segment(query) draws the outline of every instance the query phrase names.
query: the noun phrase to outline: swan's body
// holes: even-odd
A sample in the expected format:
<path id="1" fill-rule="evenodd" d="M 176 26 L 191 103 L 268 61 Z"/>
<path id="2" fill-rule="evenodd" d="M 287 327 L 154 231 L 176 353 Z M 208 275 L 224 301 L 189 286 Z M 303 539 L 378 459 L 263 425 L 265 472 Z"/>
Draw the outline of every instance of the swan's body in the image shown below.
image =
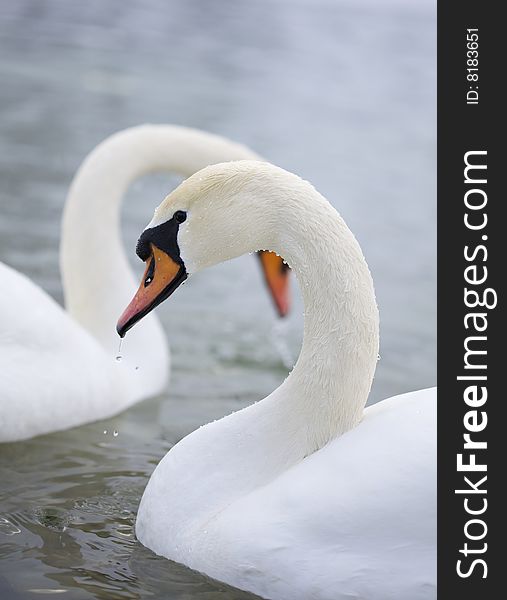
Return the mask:
<path id="1" fill-rule="evenodd" d="M 160 392 L 166 384 L 169 371 L 169 357 L 165 336 L 157 318 L 153 314 L 134 334 L 136 341 L 130 345 L 121 362 L 117 361 L 118 343 L 114 330 L 117 313 L 135 288 L 134 279 L 128 264 L 120 237 L 119 218 L 121 200 L 131 182 L 148 172 L 169 171 L 187 176 L 211 163 L 242 158 L 256 158 L 255 154 L 243 146 L 204 132 L 168 125 L 148 125 L 125 130 L 105 140 L 83 162 L 71 185 L 65 207 L 60 255 L 66 310 L 64 310 L 42 290 L 21 274 L 0 263 L 0 442 L 18 440 L 108 417 L 137 401 Z"/>
<path id="2" fill-rule="evenodd" d="M 137 535 L 141 542 L 156 552 L 219 580 L 269 599 L 300 600 L 348 600 L 353 597 L 364 600 L 427 599 L 435 597 L 436 561 L 435 551 L 436 495 L 435 468 L 435 394 L 431 389 L 388 399 L 366 409 L 362 422 L 352 430 L 333 440 L 321 449 L 276 475 L 261 478 L 267 483 L 254 483 L 257 475 L 253 468 L 276 459 L 259 446 L 255 435 L 249 440 L 245 422 L 237 427 L 227 418 L 216 427 L 185 440 L 179 454 L 168 455 L 157 468 L 144 495 L 137 522 Z M 203 512 L 209 494 L 228 481 L 230 486 L 221 491 L 221 508 Z M 253 485 L 250 491 L 238 494 L 241 482 L 234 481 L 241 466 Z M 256 465 L 244 458 L 250 452 L 257 457 Z M 227 441 L 227 448 L 220 441 L 223 435 Z M 193 487 L 199 491 L 188 494 Z"/>
<path id="3" fill-rule="evenodd" d="M 140 239 L 140 257 L 150 245 L 156 257 L 160 243 L 172 247 L 161 235 L 174 235 L 179 251 L 170 255 L 190 274 L 223 260 L 264 248 L 275 251 L 286 259 L 298 277 L 305 305 L 304 341 L 297 364 L 282 385 L 262 401 L 197 430 L 173 447 L 156 468 L 141 500 L 136 527 L 138 539 L 155 552 L 228 583 L 272 599 L 344 600 L 349 598 L 414 600 L 435 597 L 435 494 L 435 392 L 428 390 L 393 398 L 364 411 L 378 357 L 378 315 L 370 273 L 357 242 L 337 212 L 311 185 L 272 165 L 243 161 L 207 168 L 186 181 L 163 201 Z M 141 296 L 137 295 L 117 325 L 121 336 L 136 320 Z M 145 295 L 159 276 L 155 262 L 154 271 L 140 288 Z"/>

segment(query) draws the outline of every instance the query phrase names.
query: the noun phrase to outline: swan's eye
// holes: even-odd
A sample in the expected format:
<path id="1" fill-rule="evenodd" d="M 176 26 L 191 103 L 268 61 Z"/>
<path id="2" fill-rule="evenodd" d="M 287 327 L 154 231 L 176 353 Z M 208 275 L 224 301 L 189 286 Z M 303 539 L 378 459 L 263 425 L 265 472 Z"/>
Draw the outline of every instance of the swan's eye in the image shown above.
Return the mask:
<path id="1" fill-rule="evenodd" d="M 184 211 L 179 210 L 174 213 L 174 218 L 178 223 L 182 223 L 186 220 L 187 216 L 187 213 Z"/>
<path id="2" fill-rule="evenodd" d="M 144 287 L 146 287 L 152 283 L 154 274 L 155 266 L 155 259 L 152 257 L 144 282 Z"/>

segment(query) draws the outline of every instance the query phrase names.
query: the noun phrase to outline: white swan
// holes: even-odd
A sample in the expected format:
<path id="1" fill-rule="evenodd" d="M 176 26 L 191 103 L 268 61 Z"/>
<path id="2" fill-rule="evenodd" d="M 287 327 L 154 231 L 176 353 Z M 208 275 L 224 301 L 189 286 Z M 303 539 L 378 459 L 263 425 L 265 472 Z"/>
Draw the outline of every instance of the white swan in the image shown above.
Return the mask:
<path id="1" fill-rule="evenodd" d="M 134 402 L 160 392 L 165 386 L 169 370 L 169 357 L 165 336 L 158 319 L 151 315 L 145 326 L 134 332 L 136 340 L 129 348 L 121 362 L 114 360 L 119 348 L 114 326 L 118 313 L 135 289 L 134 277 L 128 264 L 120 237 L 119 218 L 121 200 L 130 183 L 147 172 L 168 171 L 187 176 L 212 163 L 241 158 L 259 158 L 251 150 L 218 136 L 187 128 L 168 125 L 146 125 L 125 130 L 108 138 L 90 153 L 79 169 L 71 185 L 64 210 L 60 256 L 66 310 L 23 275 L 0 262 L 0 442 L 18 440 L 108 417 L 126 408 Z M 271 289 L 280 311 L 284 310 L 283 291 Z M 276 266 L 264 264 L 265 272 L 269 284 L 270 273 Z"/>
<path id="2" fill-rule="evenodd" d="M 271 599 L 342 600 L 353 598 L 379 600 L 435 598 L 436 530 L 435 390 L 425 390 L 391 398 L 364 410 L 378 357 L 378 316 L 371 276 L 359 245 L 338 213 L 311 185 L 286 171 L 265 163 L 243 161 L 209 167 L 189 178 L 164 200 L 138 242 L 138 255 L 148 263 L 146 275 L 135 297 L 117 324 L 121 336 L 161 297 L 166 297 L 176 287 L 175 272 L 180 279 L 211 265 L 260 248 L 274 250 L 286 259 L 298 277 L 305 304 L 304 340 L 298 362 L 285 382 L 264 400 L 194 431 L 171 449 L 156 468 L 146 488 L 138 512 L 136 531 L 139 540 L 153 551 L 237 587 Z"/>

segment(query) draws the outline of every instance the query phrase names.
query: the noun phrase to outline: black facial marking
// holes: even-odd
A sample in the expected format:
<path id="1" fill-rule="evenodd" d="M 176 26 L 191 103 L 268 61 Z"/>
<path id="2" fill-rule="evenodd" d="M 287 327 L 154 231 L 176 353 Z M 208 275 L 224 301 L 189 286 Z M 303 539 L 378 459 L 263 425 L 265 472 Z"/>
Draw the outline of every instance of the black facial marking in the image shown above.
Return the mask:
<path id="1" fill-rule="evenodd" d="M 146 229 L 141 235 L 137 243 L 136 252 L 142 261 L 146 261 L 151 258 L 144 280 L 144 288 L 148 287 L 156 276 L 156 264 L 155 259 L 152 255 L 152 244 L 171 258 L 179 267 L 178 271 L 171 281 L 153 299 L 151 303 L 142 310 L 137 313 L 121 326 L 117 326 L 118 335 L 123 338 L 129 329 L 168 297 L 187 279 L 188 275 L 183 261 L 180 255 L 180 251 L 177 241 L 177 236 L 180 224 L 186 220 L 187 214 L 183 211 L 176 211 L 171 219 L 155 227 Z"/>
<path id="2" fill-rule="evenodd" d="M 141 260 L 146 261 L 151 254 L 151 249 L 150 244 L 154 244 L 158 248 L 163 251 L 176 263 L 184 266 L 180 254 L 177 238 L 180 223 L 185 222 L 187 214 L 183 211 L 176 211 L 172 218 L 158 226 L 147 229 L 142 233 L 137 243 L 136 252 Z"/>

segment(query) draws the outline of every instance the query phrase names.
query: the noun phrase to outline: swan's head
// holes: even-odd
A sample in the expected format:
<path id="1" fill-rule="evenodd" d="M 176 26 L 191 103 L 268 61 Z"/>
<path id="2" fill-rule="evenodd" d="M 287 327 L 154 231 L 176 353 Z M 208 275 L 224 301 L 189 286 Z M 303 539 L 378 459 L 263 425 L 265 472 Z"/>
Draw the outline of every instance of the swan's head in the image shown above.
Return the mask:
<path id="1" fill-rule="evenodd" d="M 220 164 L 205 168 L 186 180 L 163 201 L 156 210 L 153 218 L 141 235 L 137 244 L 136 253 L 147 265 L 139 288 L 133 299 L 120 318 L 117 325 L 118 334 L 123 337 L 130 328 L 174 292 L 189 276 L 208 266 L 248 253 L 271 248 L 269 220 L 274 218 L 263 202 L 256 202 L 255 172 L 266 164 L 254 161 L 240 161 Z M 280 316 L 284 316 L 289 310 L 289 291 L 288 268 L 282 258 L 271 252 L 261 251 L 259 256 L 266 282 Z"/>

